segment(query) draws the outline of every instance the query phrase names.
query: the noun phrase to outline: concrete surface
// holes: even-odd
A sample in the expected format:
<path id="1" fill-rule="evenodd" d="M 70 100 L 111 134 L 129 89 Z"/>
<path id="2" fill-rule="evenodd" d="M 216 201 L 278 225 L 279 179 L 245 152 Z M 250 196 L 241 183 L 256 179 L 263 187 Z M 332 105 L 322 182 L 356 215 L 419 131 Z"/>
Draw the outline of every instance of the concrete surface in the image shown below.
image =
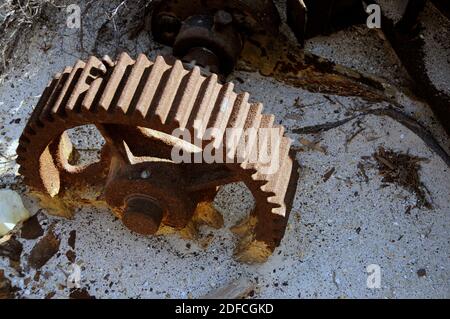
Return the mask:
<path id="1" fill-rule="evenodd" d="M 204 228 L 201 243 L 184 241 L 177 236 L 146 238 L 131 233 L 105 209 L 81 208 L 72 221 L 46 215 L 29 195 L 19 176 L 14 158 L 18 139 L 25 124 L 43 89 L 53 74 L 74 63 L 78 57 L 85 58 L 92 51 L 113 56 L 124 49 L 134 56 L 139 52 L 145 52 L 150 56 L 171 51 L 154 43 L 144 31 L 135 39 L 129 40 L 119 20 L 115 20 L 117 32 L 111 23 L 96 35 L 120 1 L 112 1 L 107 4 L 91 3 L 85 13 L 82 30 L 66 28 L 64 8 L 56 9 L 49 23 L 38 25 L 30 37 L 23 38 L 16 51 L 17 58 L 0 80 L 0 171 L 0 187 L 18 190 L 31 214 L 39 213 L 39 219 L 46 232 L 51 224 L 61 241 L 59 252 L 41 270 L 40 280 L 33 280 L 36 271 L 27 266 L 26 257 L 37 241 L 18 238 L 25 248 L 22 257 L 23 274 L 18 274 L 5 257 L 0 257 L 0 266 L 19 290 L 18 296 L 25 298 L 68 298 L 70 291 L 66 283 L 71 264 L 67 258 L 69 232 L 76 230 L 76 262 L 81 268 L 81 287 L 97 298 L 196 298 L 207 294 L 238 278 L 247 278 L 255 287 L 249 298 L 450 298 L 450 172 L 445 162 L 428 148 L 420 138 L 398 122 L 386 117 L 368 115 L 317 135 L 292 134 L 293 129 L 344 119 L 348 111 L 377 106 L 355 98 L 316 94 L 282 84 L 254 73 L 236 72 L 230 76 L 239 91 L 249 91 L 252 100 L 264 102 L 266 112 L 274 113 L 294 140 L 301 171 L 294 206 L 287 231 L 281 245 L 266 264 L 252 266 L 239 264 L 231 258 L 235 240 L 227 229 L 252 209 L 252 197 L 242 184 L 225 185 L 216 198 L 215 205 L 224 215 L 226 227 L 218 231 Z M 408 82 L 405 73 L 385 43 L 373 32 L 362 27 L 355 27 L 327 37 L 319 37 L 308 42 L 307 50 L 356 69 L 382 76 L 401 86 Z M 415 195 L 395 185 L 384 186 L 372 159 L 365 161 L 360 158 L 372 155 L 379 146 L 405 152 L 428 159 L 422 165 L 420 176 L 434 208 L 430 210 L 414 208 L 408 213 L 408 208 L 416 203 Z M 401 100 L 404 112 L 417 118 L 433 133 L 447 152 L 450 142 L 427 105 L 405 95 Z M 77 129 L 75 144 L 82 149 L 98 148 L 99 143 L 87 129 Z M 381 269 L 381 288 L 368 289 L 366 266 L 377 263 Z M 444 66 L 436 76 L 449 90 L 450 74 Z M 301 139 L 317 142 L 325 151 L 302 148 Z M 363 161 L 368 180 L 360 176 L 357 164 Z M 323 175 L 334 166 L 335 172 L 325 183 Z M 349 142 L 345 142 L 360 128 L 364 129 Z M 205 250 L 200 246 L 211 239 Z M 88 2 L 80 1 L 83 11 Z"/>

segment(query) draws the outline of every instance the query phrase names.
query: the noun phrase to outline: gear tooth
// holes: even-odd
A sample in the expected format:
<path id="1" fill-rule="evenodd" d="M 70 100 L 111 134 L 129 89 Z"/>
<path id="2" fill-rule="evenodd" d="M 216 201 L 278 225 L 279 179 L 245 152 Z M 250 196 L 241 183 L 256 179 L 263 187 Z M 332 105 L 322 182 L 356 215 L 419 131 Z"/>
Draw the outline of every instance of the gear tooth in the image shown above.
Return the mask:
<path id="1" fill-rule="evenodd" d="M 247 92 L 243 92 L 238 94 L 234 104 L 233 109 L 228 122 L 227 124 L 227 128 L 239 128 L 243 127 L 246 121 L 248 113 L 250 109 L 250 105 L 248 102 L 249 98 L 249 94 Z"/>
<path id="2" fill-rule="evenodd" d="M 28 138 L 29 137 L 36 135 L 36 131 L 32 128 L 29 126 L 25 127 L 25 128 L 23 132 L 23 135 Z"/>
<path id="3" fill-rule="evenodd" d="M 285 198 L 287 191 L 290 179 L 290 177 L 293 165 L 293 160 L 289 158 L 284 163 L 284 164 L 281 168 L 279 182 L 274 190 L 275 196 L 268 198 L 268 202 L 277 204 L 279 206 L 272 209 L 272 213 L 281 216 L 285 216 L 286 212 Z"/>
<path id="4" fill-rule="evenodd" d="M 207 139 L 214 138 L 214 147 L 217 148 L 221 145 L 227 124 L 232 111 L 233 111 L 237 97 L 237 94 L 233 92 L 234 87 L 233 83 L 229 83 L 224 85 L 219 95 L 214 108 L 207 124 L 206 128 L 215 128 L 210 134 L 212 136 L 206 136 Z"/>
<path id="5" fill-rule="evenodd" d="M 262 116 L 261 112 L 262 112 L 263 107 L 261 103 L 253 103 L 250 105 L 250 109 L 247 116 L 244 126 L 244 130 L 251 129 L 255 129 L 259 128 Z"/>
<path id="6" fill-rule="evenodd" d="M 23 166 L 20 166 L 18 170 L 18 173 L 22 175 L 25 175 L 27 171 L 26 170 Z M 28 179 L 24 178 L 24 180 L 23 180 L 25 184 L 29 184 L 25 181 Z M 18 164 L 21 165 L 23 164 Z"/>
<path id="7" fill-rule="evenodd" d="M 46 101 L 43 102 L 42 109 L 37 115 L 40 122 L 44 122 L 48 120 L 52 120 L 53 118 L 51 111 L 53 107 L 60 95 L 62 90 L 66 84 L 70 75 L 72 71 L 72 67 L 66 67 L 63 72 L 60 76 L 52 92 Z"/>
<path id="8" fill-rule="evenodd" d="M 94 109 L 96 104 L 95 101 L 96 99 L 102 91 L 102 86 L 104 90 L 104 84 L 107 81 L 100 77 L 94 80 L 87 91 L 81 105 L 81 112 L 84 113 L 92 111 L 96 111 Z"/>
<path id="9" fill-rule="evenodd" d="M 231 83 L 225 83 L 221 88 L 217 98 L 214 104 L 214 108 L 212 110 L 210 116 L 204 124 L 208 128 L 219 128 L 224 114 L 229 114 L 236 98 L 236 94 L 233 91 L 234 85 Z"/>
<path id="10" fill-rule="evenodd" d="M 261 188 L 264 192 L 276 194 L 276 191 L 282 182 L 282 180 L 285 176 L 284 168 L 286 165 L 286 161 L 290 160 L 289 156 L 289 152 L 290 148 L 292 142 L 290 138 L 286 137 L 282 137 L 276 154 L 272 154 L 272 158 L 278 157 L 276 162 L 272 164 L 277 165 L 278 169 L 271 174 L 262 174 L 258 177 L 261 179 L 265 179 L 269 182 Z"/>
<path id="11" fill-rule="evenodd" d="M 104 55 L 101 59 L 104 65 L 110 68 L 114 67 L 116 63 L 117 62 L 113 61 L 109 55 Z"/>
<path id="12" fill-rule="evenodd" d="M 282 137 L 284 136 L 285 130 L 284 126 L 280 125 L 275 125 L 272 127 L 279 131 L 279 135 Z"/>
<path id="13" fill-rule="evenodd" d="M 104 67 L 101 61 L 92 55 L 88 60 L 80 74 L 78 79 L 74 78 L 76 82 L 68 100 L 65 106 L 65 112 L 75 111 L 77 112 L 81 110 L 76 108 L 81 105 L 84 94 L 90 87 L 91 83 L 98 77 L 98 72 L 99 68 Z"/>
<path id="14" fill-rule="evenodd" d="M 17 154 L 16 163 L 21 166 L 22 168 L 25 163 L 26 165 L 26 157 L 25 159 L 26 149 L 24 152 L 19 154 L 16 150 Z M 23 174 L 20 171 L 18 172 L 21 174 Z M 23 170 L 25 170 L 24 168 Z"/>
<path id="15" fill-rule="evenodd" d="M 119 57 L 118 60 L 124 59 L 125 60 L 135 61 L 131 58 L 131 57 L 127 52 L 123 51 L 124 52 L 119 53 Z"/>
<path id="16" fill-rule="evenodd" d="M 127 75 L 127 71 L 134 62 L 127 53 L 121 53 L 119 58 L 108 81 L 100 99 L 98 105 L 98 112 L 113 112 L 115 101 L 119 95 L 120 95 L 126 80 Z"/>
<path id="17" fill-rule="evenodd" d="M 57 85 L 61 76 L 61 73 L 58 73 L 50 82 L 44 91 L 39 100 L 36 106 L 33 111 L 31 116 L 29 120 L 29 125 L 35 130 L 43 126 L 43 125 L 39 118 L 44 108 L 47 104 Z"/>
<path id="18" fill-rule="evenodd" d="M 261 113 L 263 107 L 261 103 L 256 103 L 251 105 L 246 121 L 244 125 L 244 135 L 241 139 L 240 144 L 242 144 L 241 150 L 245 152 L 242 154 L 238 154 L 239 158 L 242 163 L 241 166 L 245 169 L 254 169 L 256 164 L 256 159 L 253 159 L 257 150 L 257 141 L 259 129 L 263 120 L 263 116 Z"/>
<path id="19" fill-rule="evenodd" d="M 152 116 L 156 116 L 159 120 L 160 123 L 164 124 L 171 109 L 177 92 L 178 92 L 181 79 L 187 72 L 184 68 L 182 62 L 177 59 L 175 63 L 163 78 L 159 85 L 159 87 L 151 105 L 151 112 Z"/>
<path id="20" fill-rule="evenodd" d="M 27 145 L 31 143 L 29 142 L 31 142 L 29 138 L 24 135 L 26 134 L 22 134 L 20 138 L 19 139 L 19 145 Z"/>
<path id="21" fill-rule="evenodd" d="M 266 130 L 259 131 L 258 138 L 259 139 L 256 146 L 257 151 L 256 158 L 258 159 L 257 164 L 258 171 L 253 178 L 256 180 L 263 181 L 270 180 L 272 173 L 266 173 L 266 170 L 271 169 L 272 165 L 277 165 L 280 159 L 279 154 L 282 142 L 284 129 L 280 127 L 271 127 L 271 119 L 267 119 L 263 125 L 267 125 L 270 127 L 262 127 L 262 129 L 268 129 Z M 276 156 L 277 158 L 277 162 L 273 162 L 273 158 Z"/>
<path id="22" fill-rule="evenodd" d="M 97 78 L 93 79 L 87 91 L 81 104 L 81 112 L 84 114 L 97 112 L 99 103 L 100 100 L 108 83 L 110 75 L 112 75 L 108 73 L 108 68 L 113 68 L 115 64 L 107 55 L 102 60 L 98 60 L 98 70 L 96 70 L 96 73 L 100 72 L 102 76 L 98 76 Z"/>
<path id="23" fill-rule="evenodd" d="M 20 155 L 24 155 L 26 153 L 27 149 L 26 147 L 20 144 L 19 144 L 16 150 L 16 154 L 20 156 Z"/>
<path id="24" fill-rule="evenodd" d="M 51 114 L 58 114 L 65 117 L 65 107 L 69 101 L 71 96 L 75 89 L 78 81 L 81 75 L 86 64 L 84 61 L 78 60 L 72 69 L 64 86 L 59 93 L 58 99 L 56 101 L 52 106 L 51 110 Z"/>
<path id="25" fill-rule="evenodd" d="M 211 74 L 203 83 L 198 96 L 194 105 L 193 110 L 189 119 L 187 127 L 192 130 L 198 135 L 198 138 L 201 138 L 205 129 L 204 124 L 208 120 L 217 97 L 219 93 L 221 87 L 218 83 L 218 78 L 216 74 Z"/>
<path id="26" fill-rule="evenodd" d="M 275 118 L 276 117 L 272 114 L 263 114 L 261 119 L 260 128 L 272 128 Z"/>
<path id="27" fill-rule="evenodd" d="M 173 129 L 172 127 L 177 127 L 181 129 L 185 128 L 190 115 L 194 105 L 199 90 L 204 78 L 201 76 L 199 67 L 195 66 L 192 70 L 187 73 L 181 83 L 179 88 L 178 93 L 174 100 L 171 112 L 169 114 L 166 122 L 171 126 L 171 130 Z"/>
<path id="28" fill-rule="evenodd" d="M 63 73 L 64 74 L 65 73 L 69 73 L 69 75 L 72 71 L 73 67 L 69 66 L 68 66 L 64 68 Z"/>
<path id="29" fill-rule="evenodd" d="M 234 106 L 227 124 L 227 129 L 229 129 L 226 133 L 225 145 L 226 149 L 227 158 L 234 160 L 237 160 L 236 153 L 238 145 L 244 132 L 244 126 L 248 115 L 250 111 L 250 104 L 248 103 L 249 95 L 247 92 L 239 93 L 235 101 Z"/>
<path id="30" fill-rule="evenodd" d="M 271 114 L 262 114 L 260 123 L 257 134 L 257 138 L 254 142 L 254 147 L 253 145 L 252 150 L 250 153 L 250 158 L 253 166 L 256 165 L 257 170 L 261 166 L 260 161 L 262 156 L 266 154 L 267 151 L 270 151 L 269 142 L 270 142 L 270 138 L 267 133 L 266 129 L 271 129 L 273 125 L 275 117 Z M 262 137 L 265 139 L 261 141 Z"/>
<path id="31" fill-rule="evenodd" d="M 154 98 L 156 92 L 160 81 L 163 74 L 169 67 L 162 56 L 158 56 L 155 61 L 151 67 L 150 73 L 144 85 L 143 92 L 138 101 L 136 105 L 136 113 L 139 118 L 143 119 L 147 117 L 151 103 Z"/>
<path id="32" fill-rule="evenodd" d="M 132 105 L 133 98 L 135 101 L 137 96 L 142 92 L 142 87 L 140 90 L 138 89 L 142 80 L 143 77 L 146 71 L 151 64 L 150 62 L 144 54 L 140 54 L 137 59 L 131 70 L 130 75 L 126 83 L 122 93 L 118 101 L 117 106 L 121 113 L 126 114 L 129 110 Z"/>

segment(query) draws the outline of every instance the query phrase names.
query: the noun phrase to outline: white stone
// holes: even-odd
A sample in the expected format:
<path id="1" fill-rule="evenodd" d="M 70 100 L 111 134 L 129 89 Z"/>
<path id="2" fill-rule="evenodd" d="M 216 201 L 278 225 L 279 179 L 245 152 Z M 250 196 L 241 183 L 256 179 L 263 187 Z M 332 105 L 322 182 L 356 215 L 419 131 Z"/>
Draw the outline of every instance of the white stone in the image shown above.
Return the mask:
<path id="1" fill-rule="evenodd" d="M 0 192 L 0 236 L 4 236 L 10 231 L 19 223 L 27 219 L 31 216 L 27 209 L 24 206 L 20 195 L 16 192 L 9 189 L 2 189 Z"/>

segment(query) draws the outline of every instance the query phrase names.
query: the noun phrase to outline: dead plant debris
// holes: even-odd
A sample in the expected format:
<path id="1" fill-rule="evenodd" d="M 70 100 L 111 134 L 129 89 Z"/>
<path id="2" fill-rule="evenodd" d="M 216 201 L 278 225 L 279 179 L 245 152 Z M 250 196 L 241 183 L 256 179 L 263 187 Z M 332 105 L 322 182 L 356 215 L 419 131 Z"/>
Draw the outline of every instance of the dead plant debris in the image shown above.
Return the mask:
<path id="1" fill-rule="evenodd" d="M 415 194 L 416 198 L 416 207 L 423 208 L 432 209 L 432 205 L 427 198 L 426 194 L 426 190 L 420 179 L 419 172 L 421 167 L 420 162 L 426 161 L 426 159 L 399 152 L 396 152 L 392 150 L 386 150 L 382 147 L 379 147 L 377 151 L 373 154 L 373 158 L 377 161 L 379 174 L 383 177 L 382 182 L 398 185 Z"/>
<path id="2" fill-rule="evenodd" d="M 25 1 L 21 0 L 4 0 L 0 5 L 0 73 L 1 75 L 6 68 L 10 59 L 15 51 L 20 38 L 29 31 L 37 24 L 39 20 L 45 20 L 49 15 L 47 11 L 50 7 L 57 8 L 62 8 L 60 0 L 29 0 Z"/>
<path id="3" fill-rule="evenodd" d="M 0 244 L 0 257 L 5 257 L 9 259 L 11 263 L 18 263 L 20 262 L 20 258 L 23 248 L 22 244 L 14 237 L 11 237 L 11 238 L 4 242 Z"/>
<path id="4" fill-rule="evenodd" d="M 357 165 L 358 171 L 358 175 L 363 178 L 364 182 L 367 183 L 369 182 L 369 177 L 367 175 L 364 164 L 361 162 L 360 161 Z"/>
<path id="5" fill-rule="evenodd" d="M 20 232 L 21 238 L 23 238 L 29 240 L 33 239 L 37 239 L 38 237 L 42 236 L 44 232 L 41 225 L 40 225 L 38 217 L 39 214 L 36 214 L 30 218 L 26 221 L 24 223 L 21 229 L 21 234 Z"/>
<path id="6" fill-rule="evenodd" d="M 295 147 L 293 148 L 297 151 L 305 152 L 310 151 L 315 151 L 320 152 L 324 154 L 327 154 L 327 147 L 320 145 L 319 140 L 317 140 L 311 141 L 305 138 L 301 137 L 299 140 L 299 141 L 302 145 L 301 147 L 295 148 Z"/>
<path id="7" fill-rule="evenodd" d="M 66 256 L 69 262 L 74 263 L 75 263 L 76 259 L 76 254 L 73 250 L 69 250 L 66 252 Z"/>
<path id="8" fill-rule="evenodd" d="M 28 260 L 29 265 L 35 269 L 39 269 L 47 263 L 59 250 L 60 243 L 60 239 L 54 234 L 52 230 L 50 230 L 33 248 L 30 253 Z"/>
<path id="9" fill-rule="evenodd" d="M 71 289 L 70 296 L 69 294 L 70 299 L 96 299 L 95 297 L 90 295 L 86 288 L 73 288 L 75 289 Z"/>
<path id="10" fill-rule="evenodd" d="M 335 171 L 335 167 L 333 167 L 324 174 L 323 179 L 324 182 L 327 182 L 332 175 L 333 175 Z"/>
<path id="11" fill-rule="evenodd" d="M 4 274 L 4 270 L 0 269 L 0 300 L 3 299 L 13 299 L 17 290 L 16 288 L 12 286 L 10 281 Z"/>
<path id="12" fill-rule="evenodd" d="M 75 249 L 76 237 L 76 230 L 71 230 L 69 234 L 68 245 L 73 249 Z"/>

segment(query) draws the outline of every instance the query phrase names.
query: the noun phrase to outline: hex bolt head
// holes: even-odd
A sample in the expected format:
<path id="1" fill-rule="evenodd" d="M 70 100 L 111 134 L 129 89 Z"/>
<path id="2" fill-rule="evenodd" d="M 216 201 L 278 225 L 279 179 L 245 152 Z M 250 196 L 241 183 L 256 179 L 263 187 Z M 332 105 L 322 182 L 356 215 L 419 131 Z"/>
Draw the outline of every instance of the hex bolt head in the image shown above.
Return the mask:
<path id="1" fill-rule="evenodd" d="M 144 235 L 152 235 L 156 233 L 161 223 L 163 216 L 163 210 L 156 201 L 148 197 L 144 196 L 134 196 L 127 200 L 125 212 L 123 216 L 122 221 L 126 227 L 135 232 Z"/>

